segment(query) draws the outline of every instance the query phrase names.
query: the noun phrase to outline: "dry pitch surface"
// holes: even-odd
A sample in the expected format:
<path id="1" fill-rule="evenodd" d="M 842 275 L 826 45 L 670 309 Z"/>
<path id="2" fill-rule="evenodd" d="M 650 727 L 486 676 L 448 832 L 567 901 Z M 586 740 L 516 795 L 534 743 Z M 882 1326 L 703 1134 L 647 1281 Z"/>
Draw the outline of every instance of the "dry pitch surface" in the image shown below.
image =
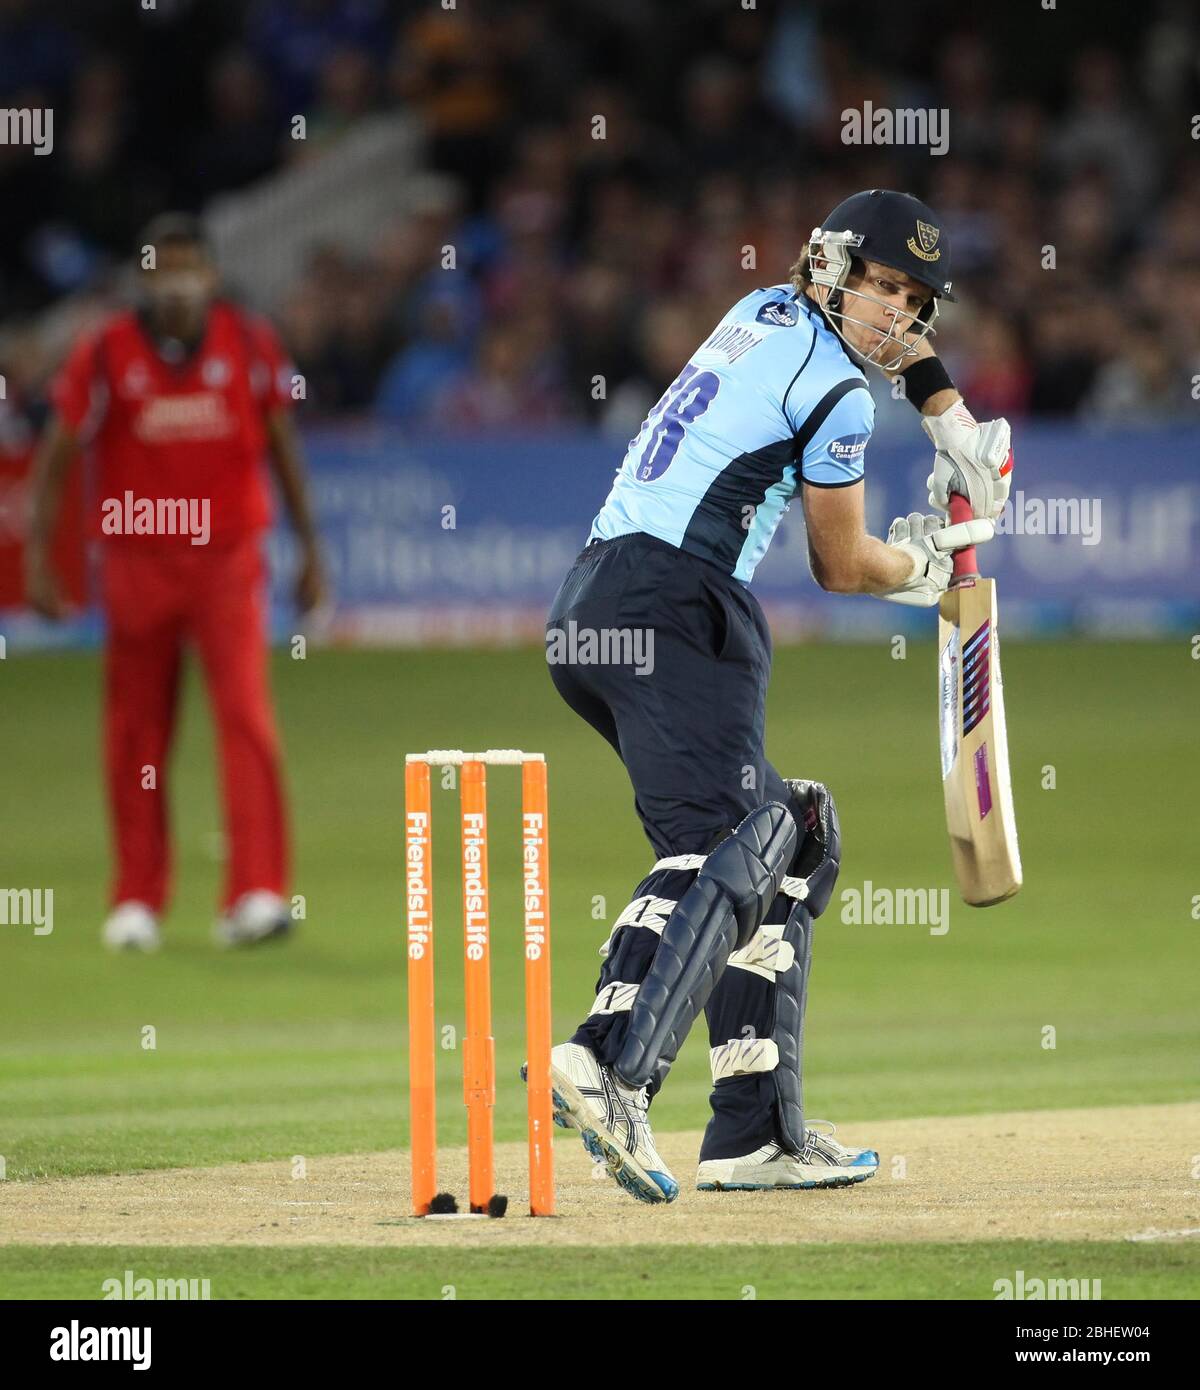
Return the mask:
<path id="1" fill-rule="evenodd" d="M 0 1184 L 0 1243 L 117 1245 L 357 1245 L 374 1247 L 641 1243 L 646 1244 L 773 1244 L 842 1242 L 1114 1239 L 1187 1241 L 1200 1239 L 1200 1188 L 1191 1169 L 1200 1148 L 1200 1102 L 1101 1109 L 1051 1110 L 847 1125 L 838 1137 L 878 1148 L 882 1165 L 876 1178 L 848 1190 L 764 1194 L 696 1192 L 692 1187 L 699 1132 L 660 1135 L 662 1153 L 682 1182 L 678 1202 L 657 1209 L 636 1204 L 594 1169 L 574 1135 L 556 1141 L 559 1219 L 527 1220 L 524 1145 L 502 1144 L 495 1155 L 498 1189 L 510 1196 L 509 1216 L 502 1220 L 430 1222 L 408 1218 L 408 1165 L 403 1151 L 312 1157 L 303 1180 L 294 1177 L 290 1160 Z M 439 1186 L 465 1197 L 465 1149 L 443 1151 Z"/>

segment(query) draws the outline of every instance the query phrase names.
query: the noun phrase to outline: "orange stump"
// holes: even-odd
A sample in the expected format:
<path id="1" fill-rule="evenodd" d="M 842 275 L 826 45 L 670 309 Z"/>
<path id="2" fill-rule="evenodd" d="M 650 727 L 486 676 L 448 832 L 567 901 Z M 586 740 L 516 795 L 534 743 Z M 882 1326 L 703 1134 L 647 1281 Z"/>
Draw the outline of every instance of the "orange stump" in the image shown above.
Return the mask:
<path id="1" fill-rule="evenodd" d="M 433 957 L 430 770 L 426 763 L 409 763 L 406 768 L 406 910 L 408 979 L 410 1120 L 412 1160 L 412 1196 L 414 1215 L 425 1215 L 436 1190 L 436 1072 Z"/>
<path id="2" fill-rule="evenodd" d="M 495 1043 L 492 1028 L 486 764 L 521 767 L 523 948 L 525 986 L 530 1215 L 553 1216 L 555 1207 L 552 1142 L 553 1100 L 551 1073 L 552 1024 L 547 771 L 543 755 L 514 749 L 495 749 L 474 753 L 442 748 L 406 758 L 406 905 L 408 972 L 410 1114 L 413 1215 L 434 1219 L 503 1214 L 503 1203 L 495 1203 L 494 1110 L 496 1091 Z M 465 1022 L 462 1044 L 464 1102 L 467 1114 L 470 1213 L 429 1210 L 437 1193 L 436 1160 L 436 1039 L 433 944 L 431 766 L 460 768 L 460 863 L 462 868 Z"/>
<path id="3" fill-rule="evenodd" d="M 494 1192 L 493 1111 L 495 1099 L 495 1050 L 491 1018 L 490 935 L 488 890 L 486 769 L 482 762 L 466 761 L 461 767 L 461 803 L 466 1033 L 464 1039 L 464 1096 L 468 1119 L 469 1197 L 471 1212 L 485 1212 Z"/>
<path id="4" fill-rule="evenodd" d="M 545 761 L 527 761 L 522 764 L 522 864 L 524 915 L 527 1088 L 530 1202 L 531 1216 L 542 1216 L 554 1214 L 554 1192 L 552 1134 L 551 1053 L 552 1040 L 547 771 Z"/>

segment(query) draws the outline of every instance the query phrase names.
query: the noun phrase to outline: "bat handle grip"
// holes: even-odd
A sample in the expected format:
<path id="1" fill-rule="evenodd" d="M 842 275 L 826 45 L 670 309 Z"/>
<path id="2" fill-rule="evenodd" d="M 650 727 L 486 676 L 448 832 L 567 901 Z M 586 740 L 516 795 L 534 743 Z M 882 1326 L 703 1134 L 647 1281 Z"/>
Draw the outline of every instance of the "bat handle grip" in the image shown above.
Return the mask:
<path id="1" fill-rule="evenodd" d="M 956 587 L 979 578 L 976 554 L 976 548 L 972 545 L 955 552 L 953 562 L 953 579 L 951 587 Z M 951 522 L 955 524 L 972 520 L 973 514 L 969 499 L 958 493 L 951 493 L 949 497 L 949 514 Z"/>

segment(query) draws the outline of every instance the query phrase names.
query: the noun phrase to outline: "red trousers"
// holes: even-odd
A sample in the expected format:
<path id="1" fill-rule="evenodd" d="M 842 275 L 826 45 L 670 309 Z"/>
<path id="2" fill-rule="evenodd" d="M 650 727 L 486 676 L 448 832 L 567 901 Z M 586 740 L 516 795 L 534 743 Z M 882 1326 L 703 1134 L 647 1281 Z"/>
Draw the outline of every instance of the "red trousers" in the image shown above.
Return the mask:
<path id="1" fill-rule="evenodd" d="M 102 593 L 108 631 L 105 670 L 105 734 L 107 777 L 117 863 L 111 901 L 140 900 L 157 913 L 166 903 L 170 879 L 167 773 L 185 646 L 193 645 L 201 663 L 216 727 L 228 852 L 223 907 L 252 889 L 286 893 L 288 847 L 278 741 L 268 689 L 266 569 L 257 535 L 221 546 L 153 545 L 113 542 L 102 545 Z"/>

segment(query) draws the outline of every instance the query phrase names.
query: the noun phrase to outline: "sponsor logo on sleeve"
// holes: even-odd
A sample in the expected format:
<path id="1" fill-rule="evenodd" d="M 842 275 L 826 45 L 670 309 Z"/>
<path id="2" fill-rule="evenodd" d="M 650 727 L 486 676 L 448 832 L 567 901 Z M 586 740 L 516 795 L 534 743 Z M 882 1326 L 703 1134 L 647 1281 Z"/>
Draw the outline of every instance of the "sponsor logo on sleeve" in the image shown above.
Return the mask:
<path id="1" fill-rule="evenodd" d="M 851 462 L 861 458 L 865 450 L 870 436 L 862 434 L 857 434 L 839 438 L 832 441 L 829 446 L 830 457 L 836 462 Z"/>

